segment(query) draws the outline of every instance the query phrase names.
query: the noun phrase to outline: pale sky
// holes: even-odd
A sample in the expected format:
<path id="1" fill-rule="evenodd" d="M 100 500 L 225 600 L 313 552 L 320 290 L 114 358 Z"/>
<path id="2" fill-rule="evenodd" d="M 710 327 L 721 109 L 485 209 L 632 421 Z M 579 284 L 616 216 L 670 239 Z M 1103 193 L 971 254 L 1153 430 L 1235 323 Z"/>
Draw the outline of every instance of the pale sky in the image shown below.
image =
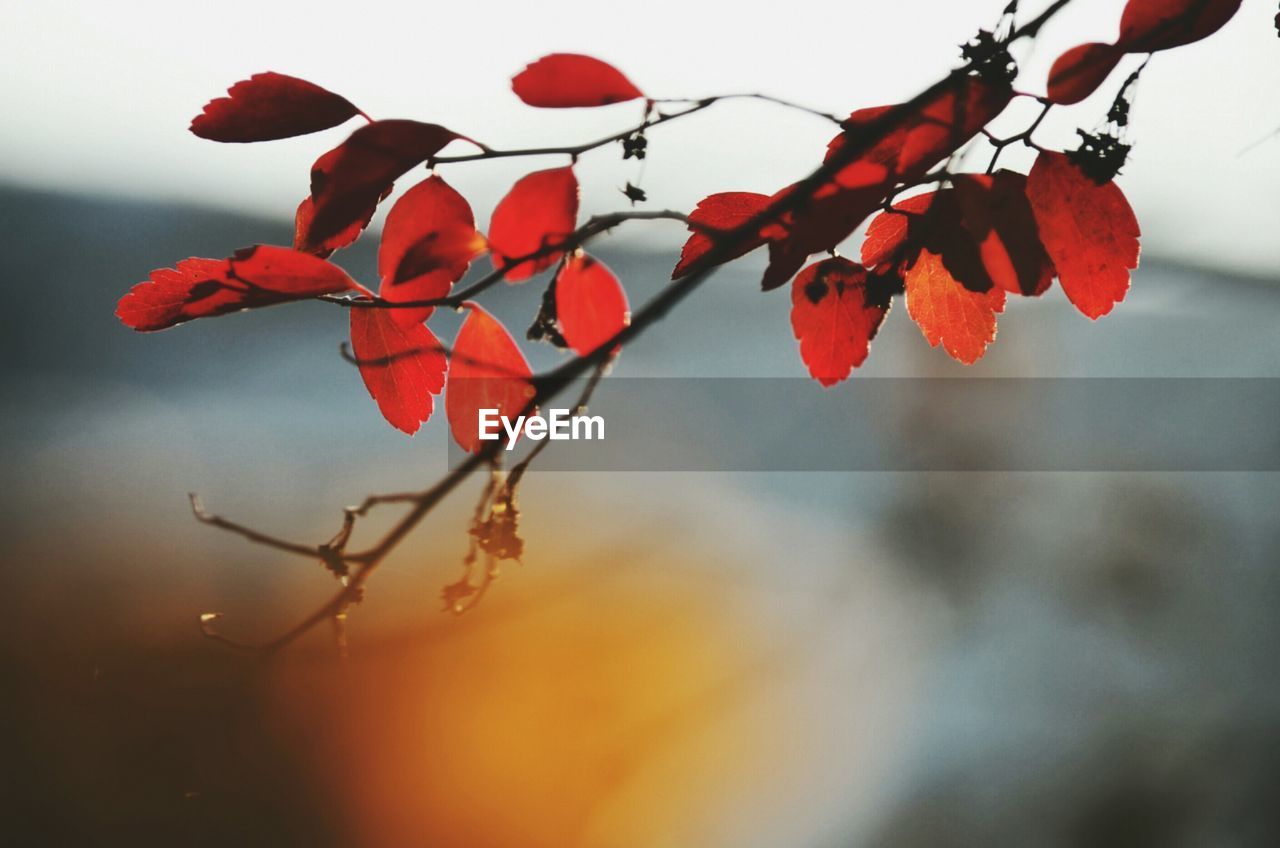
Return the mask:
<path id="1" fill-rule="evenodd" d="M 221 145 L 194 138 L 185 128 L 205 102 L 256 71 L 273 70 L 306 78 L 346 96 L 376 117 L 407 117 L 436 122 L 501 148 L 577 142 L 625 128 L 639 119 L 636 103 L 591 110 L 539 110 L 521 104 L 510 91 L 509 78 L 531 60 L 553 51 L 586 52 L 615 64 L 651 96 L 672 98 L 757 90 L 837 113 L 906 99 L 958 62 L 956 46 L 979 28 L 993 25 L 1006 0 L 791 0 L 787 2 L 544 0 L 537 2 L 442 3 L 227 0 L 206 3 L 6 1 L 0 44 L 0 97 L 6 117 L 0 139 L 0 182 L 168 199 L 286 217 L 307 190 L 309 163 L 356 126 L 297 139 L 252 145 Z M 1139 216 L 1147 254 L 1280 277 L 1280 134 L 1258 143 L 1280 127 L 1280 51 L 1273 0 L 1245 0 L 1241 13 L 1212 39 L 1157 56 L 1143 77 L 1131 127 L 1136 149 L 1120 182 Z M 739 101 L 652 131 L 642 183 L 654 208 L 690 209 L 706 193 L 735 189 L 771 192 L 807 173 L 819 161 L 833 128 L 819 119 L 760 103 Z M 1052 59 L 1076 42 L 1114 38 L 1122 0 L 1077 0 L 1049 27 L 1024 68 L 1019 88 L 1039 92 Z M 496 198 L 522 173 L 564 161 L 549 158 L 453 166 L 443 174 L 471 199 L 483 228 Z M 610 148 L 588 155 L 581 167 L 585 214 L 622 208 L 627 201 L 615 190 L 639 177 L 638 166 Z M 1070 109 L 1055 109 L 1037 139 L 1050 146 L 1074 146 L 1073 127 L 1091 128 L 1103 116 L 1128 64 L 1096 96 Z M 1027 12 L 1046 4 L 1026 0 Z"/>

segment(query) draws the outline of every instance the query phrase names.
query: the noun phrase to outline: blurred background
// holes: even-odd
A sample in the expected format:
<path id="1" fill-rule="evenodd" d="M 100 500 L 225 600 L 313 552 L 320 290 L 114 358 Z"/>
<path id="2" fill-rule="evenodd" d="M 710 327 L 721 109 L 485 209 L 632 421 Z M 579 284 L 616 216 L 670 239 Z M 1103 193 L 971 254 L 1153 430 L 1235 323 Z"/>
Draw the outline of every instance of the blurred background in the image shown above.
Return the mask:
<path id="1" fill-rule="evenodd" d="M 185 493 L 198 490 L 211 510 L 305 542 L 330 537 L 345 506 L 372 492 L 420 488 L 446 469 L 442 415 L 411 440 L 388 428 L 338 350 L 347 316 L 322 304 L 296 304 L 137 336 L 113 319 L 114 301 L 152 269 L 257 243 L 288 243 L 311 161 L 345 131 L 261 145 L 213 145 L 185 132 L 191 116 L 234 81 L 267 68 L 308 78 L 348 96 L 372 114 L 436 121 L 500 147 L 589 139 L 635 123 L 639 107 L 560 111 L 523 108 L 506 83 L 525 63 L 556 49 L 595 53 L 659 97 L 761 91 L 836 112 L 905 99 L 955 64 L 958 44 L 998 19 L 1003 0 L 954 2 L 463 5 L 227 3 L 9 4 L 0 54 L 0 91 L 8 117 L 0 142 L 0 278 L 5 286 L 0 551 L 7 608 L 0 620 L 0 821 L 14 844 L 279 844 L 403 846 L 1280 845 L 1280 682 L 1276 674 L 1280 482 L 1274 473 L 531 473 L 522 489 L 525 564 L 508 568 L 480 607 L 462 618 L 440 612 L 439 589 L 459 576 L 475 482 L 440 508 L 384 566 L 350 619 L 350 656 L 342 661 L 326 628 L 268 661 L 202 639 L 198 615 L 221 611 L 223 631 L 246 640 L 271 638 L 320 604 L 335 588 L 327 571 L 195 523 Z M 1240 15 L 1210 40 L 1155 57 L 1140 83 L 1131 130 L 1135 151 L 1121 181 L 1143 227 L 1144 257 L 1127 300 L 1096 324 L 1078 315 L 1056 288 L 1039 301 L 1011 303 L 988 356 L 966 369 L 930 347 L 898 306 L 856 377 L 1280 377 L 1280 108 L 1280 55 L 1270 2 L 1246 0 Z M 809 171 L 832 132 L 822 120 L 745 101 L 653 131 L 643 166 L 605 149 L 583 159 L 584 215 L 622 208 L 625 181 L 642 184 L 656 208 L 686 209 L 714 190 L 772 191 Z M 630 377 L 804 377 L 782 292 L 760 296 L 758 256 L 723 269 L 677 312 L 626 350 L 615 372 Z M 638 304 L 662 287 L 684 236 L 676 224 L 621 230 L 597 246 Z M 1051 59 L 1078 41 L 1113 38 L 1122 3 L 1076 0 L 1023 58 L 1022 89 L 1040 90 Z M 528 161 L 459 166 L 446 172 L 482 221 Z M 957 455 L 1004 446 L 926 412 L 902 417 L 899 430 Z M 1100 121 L 1125 69 L 1090 100 L 1053 113 L 1038 141 L 1061 147 Z M 528 324 L 545 282 L 494 291 L 492 307 L 514 330 Z M 723 433 L 743 446 L 796 420 L 788 409 L 763 409 Z M 361 280 L 373 280 L 373 236 L 337 259 Z M 536 367 L 560 361 L 554 349 L 526 347 Z M 390 509 L 359 529 L 369 539 L 395 515 Z M 456 315 L 432 320 L 451 339 Z M 655 427 L 681 411 L 652 409 Z"/>

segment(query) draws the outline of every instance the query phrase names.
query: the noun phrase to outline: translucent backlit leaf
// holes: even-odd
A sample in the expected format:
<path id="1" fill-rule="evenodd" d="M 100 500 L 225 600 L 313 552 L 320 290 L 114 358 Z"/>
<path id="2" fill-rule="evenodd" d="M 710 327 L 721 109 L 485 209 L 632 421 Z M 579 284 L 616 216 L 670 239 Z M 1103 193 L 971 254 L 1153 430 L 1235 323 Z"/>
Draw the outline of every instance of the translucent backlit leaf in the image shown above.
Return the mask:
<path id="1" fill-rule="evenodd" d="M 949 273 L 940 256 L 927 250 L 922 250 L 904 278 L 908 313 L 917 324 L 931 346 L 942 346 L 949 355 L 963 364 L 972 364 L 980 358 L 996 336 L 996 314 L 1004 309 L 1005 292 L 996 287 L 985 293 L 973 292 L 962 285 Z"/>
<path id="2" fill-rule="evenodd" d="M 847 378 L 853 368 L 862 364 L 868 355 L 869 345 L 888 311 L 886 306 L 868 302 L 866 270 L 848 259 L 836 257 L 814 263 L 800 272 L 792 284 L 791 325 L 800 346 L 801 356 L 813 378 L 828 387 Z"/>
<path id="3" fill-rule="evenodd" d="M 1094 320 L 1106 314 L 1126 296 L 1130 283 L 1129 271 L 1138 265 L 1140 230 L 1136 219 L 1122 191 L 1112 181 L 1098 186 L 1062 153 L 1046 151 L 1040 153 L 1027 179 L 1026 190 L 1043 245 L 1054 264 L 1063 289 L 1070 301 L 1083 313 Z"/>
<path id="4" fill-rule="evenodd" d="M 555 294 L 556 312 L 562 335 L 571 348 L 580 355 L 588 355 L 609 340 L 626 326 L 629 320 L 629 308 L 625 293 L 616 277 L 603 262 L 581 253 L 568 257 L 555 279 Z"/>
<path id="5" fill-rule="evenodd" d="M 424 324 L 404 325 L 392 315 L 396 310 L 377 308 L 353 308 L 349 310 L 352 350 L 365 385 L 385 419 L 394 427 L 412 436 L 430 416 L 434 407 L 433 395 L 439 394 L 444 385 L 447 362 L 441 343 Z"/>
<path id="6" fill-rule="evenodd" d="M 553 248 L 562 243 L 575 229 L 579 203 L 578 182 L 571 166 L 531 173 L 520 179 L 497 205 L 491 219 L 488 238 L 495 268 L 506 269 L 505 276 L 510 283 L 524 280 L 554 264 L 564 252 Z"/>

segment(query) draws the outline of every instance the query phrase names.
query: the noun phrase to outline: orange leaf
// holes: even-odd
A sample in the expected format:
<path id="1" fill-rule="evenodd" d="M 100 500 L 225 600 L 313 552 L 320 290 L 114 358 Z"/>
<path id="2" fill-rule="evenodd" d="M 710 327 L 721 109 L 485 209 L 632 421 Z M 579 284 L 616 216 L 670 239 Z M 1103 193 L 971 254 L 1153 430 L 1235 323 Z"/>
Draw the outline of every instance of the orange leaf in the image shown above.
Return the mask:
<path id="1" fill-rule="evenodd" d="M 918 325 L 931 346 L 942 345 L 948 354 L 964 364 L 972 364 L 980 358 L 996 335 L 996 313 L 1003 311 L 1006 293 L 996 287 L 985 293 L 974 292 L 961 285 L 948 271 L 940 256 L 927 250 L 922 250 L 915 263 L 906 274 L 904 279 L 908 313 Z"/>
<path id="2" fill-rule="evenodd" d="M 890 132 L 872 142 L 863 154 L 837 174 L 836 182 L 849 188 L 863 188 L 873 183 L 888 185 L 898 182 L 909 182 L 923 175 L 928 169 L 964 144 L 1004 110 L 1013 95 L 1008 84 L 991 83 L 981 77 L 963 76 L 955 79 L 949 87 L 919 106 Z M 857 110 L 843 123 L 847 131 L 832 139 L 828 146 L 828 160 L 850 140 L 850 136 L 863 131 L 893 107 L 883 106 Z"/>
<path id="3" fill-rule="evenodd" d="M 887 307 L 867 303 L 867 275 L 863 267 L 847 259 L 836 257 L 812 264 L 799 273 L 793 282 L 791 320 L 793 331 L 800 344 L 800 353 L 812 377 L 828 387 L 847 378 L 853 368 L 859 366 L 867 357 L 870 343 L 887 313 Z"/>
<path id="4" fill-rule="evenodd" d="M 446 395 L 446 411 L 454 439 L 467 452 L 477 452 L 485 443 L 479 439 L 478 415 L 480 409 L 497 409 L 499 415 L 513 419 L 521 413 L 534 395 L 529 364 L 504 326 L 481 307 L 473 303 L 468 303 L 469 314 L 459 330 L 452 352 Z"/>
<path id="5" fill-rule="evenodd" d="M 549 108 L 596 107 L 643 97 L 642 92 L 616 68 L 600 60 L 580 54 L 560 53 L 546 56 L 531 64 L 513 78 L 512 87 L 517 96 L 528 105 Z"/>
<path id="6" fill-rule="evenodd" d="M 1140 229 L 1133 212 L 1119 187 L 1112 181 L 1099 186 L 1076 167 L 1065 154 L 1047 151 L 1040 153 L 1027 179 L 1026 191 L 1045 249 L 1055 265 L 1063 290 L 1072 303 L 1092 320 L 1109 313 L 1115 304 L 1124 299 L 1130 284 L 1130 270 L 1138 265 Z"/>
<path id="7" fill-rule="evenodd" d="M 579 202 L 578 184 L 573 168 L 569 166 L 532 173 L 518 180 L 494 210 L 489 227 L 489 243 L 495 268 L 508 269 L 505 274 L 508 282 L 522 281 L 549 267 L 557 261 L 563 251 L 552 250 L 575 230 Z"/>
<path id="8" fill-rule="evenodd" d="M 563 337 L 570 347 L 580 355 L 586 356 L 611 339 L 629 323 L 629 308 L 625 293 L 615 275 L 601 262 L 585 254 L 579 254 L 567 258 L 555 281 L 555 295 L 556 313 Z"/>
<path id="9" fill-rule="evenodd" d="M 350 319 L 352 350 L 365 385 L 385 419 L 394 427 L 412 436 L 430 416 L 434 406 L 433 396 L 442 391 L 447 363 L 441 343 L 424 324 L 404 325 L 397 321 L 388 308 L 352 308 Z"/>

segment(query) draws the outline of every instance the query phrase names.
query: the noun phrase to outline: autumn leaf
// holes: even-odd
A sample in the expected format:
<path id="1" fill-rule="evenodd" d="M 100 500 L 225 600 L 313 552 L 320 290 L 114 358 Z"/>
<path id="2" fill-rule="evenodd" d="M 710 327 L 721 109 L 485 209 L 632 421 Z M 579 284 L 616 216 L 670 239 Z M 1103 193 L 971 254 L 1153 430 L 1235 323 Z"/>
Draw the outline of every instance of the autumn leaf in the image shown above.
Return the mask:
<path id="1" fill-rule="evenodd" d="M 931 346 L 941 345 L 949 355 L 964 364 L 972 364 L 980 358 L 996 335 L 996 313 L 1003 311 L 1006 296 L 1002 289 L 994 288 L 985 293 L 974 292 L 961 285 L 947 269 L 940 256 L 927 250 L 922 250 L 904 278 L 908 313 L 917 324 Z"/>
<path id="2" fill-rule="evenodd" d="M 580 54 L 560 53 L 546 56 L 529 65 L 512 79 L 512 88 L 516 95 L 528 105 L 547 108 L 595 107 L 641 98 L 645 95 L 614 66 L 600 60 Z"/>
<path id="3" fill-rule="evenodd" d="M 929 208 L 935 196 L 935 192 L 928 192 L 907 198 L 893 205 L 893 211 L 885 211 L 873 218 L 868 226 L 861 249 L 861 258 L 866 267 L 873 268 L 888 264 L 895 264 L 907 258 L 904 254 L 909 238 L 909 226 L 912 216 L 922 216 Z"/>
<path id="4" fill-rule="evenodd" d="M 356 241 L 372 220 L 379 202 L 389 196 L 394 186 L 390 184 L 381 195 L 354 217 L 350 224 L 334 234 L 319 239 L 312 233 L 315 214 L 315 203 L 310 195 L 304 198 L 299 205 L 295 214 L 294 248 L 325 258 L 337 250 L 348 246 Z M 343 148 L 339 147 L 325 153 L 312 165 L 312 181 L 316 181 L 316 173 L 321 174 L 321 181 L 326 180 L 336 161 L 343 156 Z"/>
<path id="5" fill-rule="evenodd" d="M 225 260 L 191 258 L 178 263 L 176 269 L 159 269 L 151 273 L 148 281 L 137 284 L 119 300 L 116 315 L 125 325 L 142 332 L 161 330 L 195 318 L 208 317 L 353 289 L 361 290 L 341 269 L 317 257 L 283 247 L 261 245 L 244 249 Z"/>
<path id="6" fill-rule="evenodd" d="M 677 279 L 689 273 L 700 259 L 715 247 L 714 237 L 704 229 L 728 231 L 734 229 L 760 214 L 769 204 L 770 196 L 751 192 L 722 192 L 703 198 L 689 215 L 691 235 L 682 248 L 680 258 L 672 273 L 672 279 Z M 765 243 L 763 236 L 744 241 L 725 262 L 744 255 Z"/>
<path id="7" fill-rule="evenodd" d="M 762 289 L 767 291 L 782 286 L 796 274 L 811 255 L 832 250 L 855 230 L 880 204 L 886 190 L 883 186 L 877 185 L 856 189 L 835 186 L 833 191 L 825 191 L 826 186 L 820 187 L 809 200 L 798 204 L 797 208 L 784 214 L 777 222 L 765 228 L 763 233 L 769 241 L 769 263 L 762 279 Z M 794 185 L 783 189 L 771 198 L 772 203 L 798 188 Z"/>
<path id="8" fill-rule="evenodd" d="M 433 395 L 439 394 L 444 385 L 447 362 L 442 344 L 424 324 L 401 324 L 392 313 L 397 310 L 370 307 L 349 309 L 352 351 L 364 383 L 385 419 L 394 427 L 410 435 L 414 434 L 434 411 Z"/>
<path id="9" fill-rule="evenodd" d="M 962 285 L 975 292 L 985 293 L 995 285 L 986 266 L 975 233 L 966 225 L 957 193 L 953 188 L 914 196 L 894 206 L 894 211 L 882 213 L 870 223 L 863 247 L 863 262 L 879 271 L 891 270 L 898 273 L 912 264 L 922 250 L 928 250 L 940 257 L 949 274 Z M 985 238 L 987 232 L 983 230 L 978 235 Z"/>
<path id="10" fill-rule="evenodd" d="M 368 217 L 370 211 L 391 189 L 395 180 L 411 168 L 434 156 L 450 142 L 462 137 L 443 127 L 410 120 L 397 119 L 374 122 L 357 130 L 344 142 L 318 159 L 311 170 L 311 198 L 314 207 L 307 238 L 308 243 L 321 244 Z"/>
<path id="11" fill-rule="evenodd" d="M 1051 285 L 1055 269 L 1040 239 L 1036 221 L 1026 194 L 1026 177 L 1013 171 L 1000 170 L 992 174 L 958 174 L 952 180 L 963 227 L 977 244 L 986 279 L 1008 293 L 1034 296 L 1042 294 Z"/>
<path id="12" fill-rule="evenodd" d="M 334 127 L 359 114 L 358 108 L 344 98 L 305 80 L 272 72 L 264 72 L 234 84 L 228 91 L 228 96 L 210 101 L 191 122 L 190 131 L 197 136 L 214 141 L 241 143 L 281 139 L 315 132 Z"/>
<path id="13" fill-rule="evenodd" d="M 1233 17 L 1241 6 L 1241 0 L 1129 0 L 1122 14 L 1118 44 L 1128 52 L 1151 52 L 1169 49 L 1189 44 L 1207 37 L 1217 31 Z"/>
<path id="14" fill-rule="evenodd" d="M 195 318 L 215 316 L 243 309 L 248 288 L 228 278 L 230 267 L 226 260 L 191 258 L 178 262 L 174 269 L 165 268 L 152 271 L 148 281 L 135 285 L 120 299 L 115 314 L 126 326 L 141 332 L 158 331 Z"/>
<path id="15" fill-rule="evenodd" d="M 1055 265 L 1063 290 L 1072 303 L 1092 320 L 1109 313 L 1115 304 L 1124 299 L 1130 284 L 1130 271 L 1138 265 L 1140 230 L 1136 219 L 1122 191 L 1112 181 L 1098 186 L 1062 153 L 1044 151 L 1039 154 L 1027 180 L 1026 191 L 1044 247 Z"/>
<path id="16" fill-rule="evenodd" d="M 376 211 L 376 204 L 370 207 L 342 230 L 326 238 L 314 242 L 311 230 L 315 209 L 311 196 L 307 196 L 300 203 L 295 214 L 295 230 L 293 248 L 326 259 L 336 251 L 354 243 L 368 226 Z"/>
<path id="17" fill-rule="evenodd" d="M 378 267 L 381 280 L 379 295 L 391 302 L 407 302 L 436 299 L 447 296 L 453 285 L 464 276 L 472 259 L 485 250 L 485 241 L 475 228 L 474 216 L 467 200 L 438 176 L 432 176 L 410 189 L 393 206 L 386 219 L 378 252 Z M 427 320 L 433 307 L 394 309 L 396 319 L 403 323 L 417 323 Z"/>
<path id="18" fill-rule="evenodd" d="M 1050 70 L 1047 92 L 1049 100 L 1060 105 L 1074 104 L 1086 98 L 1101 85 L 1125 54 L 1125 50 L 1117 45 L 1102 43 L 1087 43 L 1071 48 L 1058 57 Z"/>
<path id="19" fill-rule="evenodd" d="M 556 311 L 562 335 L 571 348 L 581 356 L 587 356 L 611 339 L 629 323 L 629 307 L 625 293 L 616 277 L 605 264 L 585 254 L 579 253 L 566 259 L 554 282 Z"/>
<path id="20" fill-rule="evenodd" d="M 496 409 L 500 415 L 515 419 L 534 396 L 530 367 L 511 335 L 500 322 L 477 304 L 467 303 L 469 313 L 457 335 L 452 352 L 446 391 L 446 412 L 454 439 L 467 452 L 477 452 L 485 443 L 478 439 L 478 413 L 480 409 Z"/>
<path id="21" fill-rule="evenodd" d="M 863 364 L 868 354 L 869 346 L 887 312 L 887 307 L 867 302 L 867 274 L 863 267 L 847 259 L 837 257 L 814 263 L 798 273 L 792 285 L 791 325 L 800 346 L 801 356 L 813 378 L 828 387 L 847 378 L 853 368 Z"/>
<path id="22" fill-rule="evenodd" d="M 562 256 L 562 251 L 550 250 L 574 232 L 579 205 L 578 182 L 570 166 L 531 173 L 520 179 L 497 205 L 491 217 L 488 239 L 495 268 L 504 269 L 507 282 L 522 281 L 551 266 Z"/>

